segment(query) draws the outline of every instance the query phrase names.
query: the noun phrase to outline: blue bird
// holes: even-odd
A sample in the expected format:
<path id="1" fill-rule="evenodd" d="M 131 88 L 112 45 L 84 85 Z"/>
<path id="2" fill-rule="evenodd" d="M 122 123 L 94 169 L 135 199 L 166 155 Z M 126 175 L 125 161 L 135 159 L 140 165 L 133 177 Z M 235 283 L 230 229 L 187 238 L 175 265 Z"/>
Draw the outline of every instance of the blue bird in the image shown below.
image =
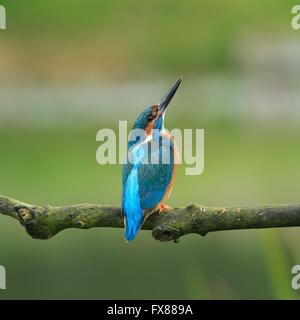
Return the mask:
<path id="1" fill-rule="evenodd" d="M 137 118 L 134 124 L 128 143 L 128 154 L 127 161 L 122 168 L 122 213 L 124 218 L 125 232 L 125 239 L 130 242 L 135 238 L 138 232 L 145 221 L 151 214 L 158 210 L 162 211 L 167 208 L 163 202 L 169 197 L 175 177 L 176 166 L 178 159 L 177 147 L 172 137 L 164 128 L 164 118 L 167 107 L 175 94 L 182 80 L 180 77 L 158 104 L 147 107 Z"/>

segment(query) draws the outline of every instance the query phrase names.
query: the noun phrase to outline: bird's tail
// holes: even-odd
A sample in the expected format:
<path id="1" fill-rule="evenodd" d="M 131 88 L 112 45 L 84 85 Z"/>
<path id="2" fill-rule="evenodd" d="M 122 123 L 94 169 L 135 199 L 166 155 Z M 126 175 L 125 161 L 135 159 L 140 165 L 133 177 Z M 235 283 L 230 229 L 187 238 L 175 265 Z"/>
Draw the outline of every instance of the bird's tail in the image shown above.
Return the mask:
<path id="1" fill-rule="evenodd" d="M 132 171 L 127 180 L 126 185 L 125 191 L 123 195 L 123 201 L 122 205 L 125 219 L 125 239 L 128 241 L 132 241 L 136 236 L 143 223 L 144 218 L 142 209 L 140 203 L 140 199 L 138 187 L 139 187 L 138 182 L 137 168 L 135 166 Z"/>
<path id="2" fill-rule="evenodd" d="M 135 212 L 126 213 L 125 219 L 125 238 L 127 242 L 134 240 L 143 223 L 143 216 L 142 212 Z"/>

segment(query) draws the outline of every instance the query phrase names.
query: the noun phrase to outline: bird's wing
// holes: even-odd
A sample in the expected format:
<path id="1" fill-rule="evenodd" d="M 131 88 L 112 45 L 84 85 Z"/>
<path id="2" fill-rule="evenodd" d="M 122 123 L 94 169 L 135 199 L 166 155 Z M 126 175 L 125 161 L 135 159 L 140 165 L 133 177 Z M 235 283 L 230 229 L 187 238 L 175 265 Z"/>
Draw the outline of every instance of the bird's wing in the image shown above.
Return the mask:
<path id="1" fill-rule="evenodd" d="M 167 146 L 163 146 L 162 149 L 166 148 L 170 148 L 170 164 L 165 164 L 161 163 L 155 164 L 141 164 L 138 171 L 138 180 L 140 200 L 141 207 L 143 211 L 145 216 L 152 212 L 156 207 L 163 199 L 172 180 L 174 167 L 174 149 L 172 144 Z"/>
<path id="2" fill-rule="evenodd" d="M 126 161 L 128 162 L 122 165 L 122 210 L 124 206 L 124 205 L 125 189 L 126 183 L 131 171 L 133 167 L 133 166 L 130 162 Z"/>
<path id="3" fill-rule="evenodd" d="M 125 186 L 129 175 L 131 171 L 133 166 L 132 164 L 128 162 L 129 163 L 123 164 L 122 169 L 122 188 L 124 189 Z"/>

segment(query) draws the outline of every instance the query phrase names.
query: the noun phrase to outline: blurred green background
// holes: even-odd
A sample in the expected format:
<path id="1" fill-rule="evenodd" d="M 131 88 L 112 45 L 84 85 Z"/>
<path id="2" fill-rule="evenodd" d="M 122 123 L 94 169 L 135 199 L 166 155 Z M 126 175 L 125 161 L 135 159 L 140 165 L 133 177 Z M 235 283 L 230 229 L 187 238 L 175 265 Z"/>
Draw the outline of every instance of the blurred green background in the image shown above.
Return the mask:
<path id="1" fill-rule="evenodd" d="M 293 31 L 290 24 L 293 1 L 249 0 L 224 0 L 216 2 L 193 0 L 138 1 L 62 0 L 0 1 L 7 9 L 7 30 L 0 32 L 0 193 L 29 203 L 63 205 L 85 202 L 119 205 L 121 194 L 120 165 L 99 166 L 96 161 L 96 132 L 102 128 L 117 128 L 119 120 L 129 120 L 130 125 L 142 108 L 157 101 L 180 74 L 184 81 L 166 117 L 167 128 L 205 128 L 205 172 L 200 176 L 185 176 L 185 165 L 179 167 L 177 178 L 169 204 L 173 206 L 184 206 L 192 202 L 208 205 L 245 205 L 299 202 L 300 120 L 299 101 L 300 31 Z M 150 232 L 143 231 L 130 246 L 123 240 L 123 229 L 66 230 L 48 241 L 32 240 L 12 218 L 0 216 L 0 264 L 7 268 L 7 291 L 0 291 L 0 299 L 16 298 L 99 299 L 278 299 L 299 298 L 300 293 L 291 289 L 291 269 L 294 264 L 300 264 L 299 229 L 231 231 L 208 234 L 205 238 L 195 235 L 185 236 L 179 244 L 154 242 Z"/>

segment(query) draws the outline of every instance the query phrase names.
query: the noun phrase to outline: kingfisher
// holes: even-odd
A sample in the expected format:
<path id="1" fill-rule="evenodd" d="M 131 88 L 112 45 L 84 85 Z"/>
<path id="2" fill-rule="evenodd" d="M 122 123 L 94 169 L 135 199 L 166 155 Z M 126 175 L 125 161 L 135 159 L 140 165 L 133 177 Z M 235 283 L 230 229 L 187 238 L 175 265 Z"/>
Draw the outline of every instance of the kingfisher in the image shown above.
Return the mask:
<path id="1" fill-rule="evenodd" d="M 127 242 L 133 241 L 138 232 L 148 217 L 156 211 L 164 211 L 169 208 L 163 203 L 170 195 L 175 178 L 176 168 L 179 159 L 178 154 L 177 147 L 173 138 L 164 128 L 164 122 L 166 110 L 182 81 L 181 77 L 175 83 L 158 103 L 147 107 L 136 119 L 132 130 L 129 136 L 127 161 L 122 165 L 122 212 L 124 220 L 125 230 L 125 238 Z"/>

